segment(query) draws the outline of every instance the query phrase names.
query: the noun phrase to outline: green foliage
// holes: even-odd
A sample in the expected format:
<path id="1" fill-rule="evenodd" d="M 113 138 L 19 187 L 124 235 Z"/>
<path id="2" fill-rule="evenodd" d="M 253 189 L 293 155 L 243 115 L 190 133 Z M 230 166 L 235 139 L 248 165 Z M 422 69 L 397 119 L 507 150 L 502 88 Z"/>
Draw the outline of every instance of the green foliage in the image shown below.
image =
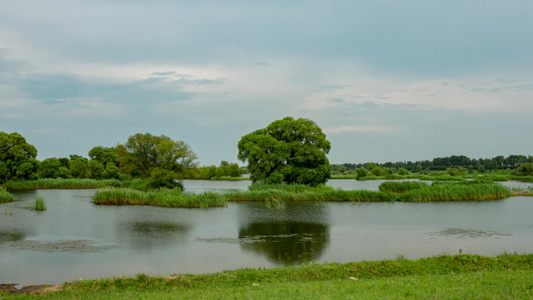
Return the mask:
<path id="1" fill-rule="evenodd" d="M 116 164 L 112 162 L 108 162 L 105 166 L 105 169 L 103 173 L 103 178 L 108 179 L 120 179 L 121 177 L 121 175 L 119 169 L 116 165 Z"/>
<path id="2" fill-rule="evenodd" d="M 226 161 L 222 161 L 220 165 L 220 166 L 215 169 L 215 176 L 218 177 L 240 177 L 242 174 L 242 170 L 237 163 L 231 163 L 231 164 Z"/>
<path id="3" fill-rule="evenodd" d="M 0 132 L 0 183 L 10 180 L 24 180 L 37 178 L 37 174 L 39 163 L 36 159 L 37 153 L 37 149 L 32 145 L 26 142 L 26 139 L 17 133 L 8 134 L 4 132 Z"/>
<path id="4" fill-rule="evenodd" d="M 156 167 L 152 168 L 150 176 L 145 180 L 149 189 L 164 188 L 170 188 L 170 189 L 178 187 L 184 187 L 175 179 L 180 176 L 173 171 Z"/>
<path id="5" fill-rule="evenodd" d="M 7 188 L 12 189 L 90 189 L 108 187 L 117 187 L 123 184 L 121 181 L 115 180 L 105 180 L 83 179 L 66 179 L 58 178 L 54 179 L 50 178 L 45 178 L 41 179 L 24 181 L 10 181 L 4 184 Z"/>
<path id="6" fill-rule="evenodd" d="M 0 186 L 0 203 L 4 203 L 16 201 L 15 197 L 4 188 L 6 187 Z"/>
<path id="7" fill-rule="evenodd" d="M 510 174 L 518 176 L 533 176 L 533 163 L 522 163 L 524 164 L 520 164 L 520 166 Z"/>
<path id="8" fill-rule="evenodd" d="M 104 174 L 105 168 L 103 164 L 95 160 L 90 160 L 89 162 L 88 160 L 88 165 L 89 173 L 91 174 L 91 178 L 99 180 L 104 178 Z"/>
<path id="9" fill-rule="evenodd" d="M 72 178 L 72 175 L 69 168 L 62 166 L 54 173 L 54 178 L 68 179 Z"/>
<path id="10" fill-rule="evenodd" d="M 48 158 L 40 162 L 38 173 L 39 178 L 53 178 L 57 177 L 55 175 L 62 166 L 60 161 L 56 158 L 55 157 L 53 158 Z"/>
<path id="11" fill-rule="evenodd" d="M 110 147 L 96 146 L 91 149 L 88 154 L 90 159 L 96 161 L 100 163 L 104 166 L 108 164 L 109 163 L 115 163 L 116 165 L 117 159 L 117 158 L 114 147 Z"/>
<path id="12" fill-rule="evenodd" d="M 74 156 L 69 162 L 69 166 L 70 172 L 72 177 L 77 178 L 91 178 L 91 171 L 90 171 L 88 159 L 80 156 Z"/>
<path id="13" fill-rule="evenodd" d="M 368 175 L 368 170 L 362 167 L 357 169 L 356 170 L 356 178 L 359 179 Z"/>
<path id="14" fill-rule="evenodd" d="M 244 162 L 248 161 L 248 170 L 251 174 L 251 181 L 268 184 L 272 184 L 285 182 L 290 184 L 295 183 L 315 186 L 325 183 L 331 176 L 332 169 L 326 156 L 330 149 L 330 144 L 322 130 L 312 120 L 300 118 L 296 120 L 290 116 L 280 120 L 274 121 L 265 128 L 257 130 L 242 137 L 238 144 L 238 159 Z"/>
<path id="15" fill-rule="evenodd" d="M 115 149 L 115 151 L 121 172 L 136 177 L 148 178 L 152 176 L 153 169 L 165 170 L 167 175 L 171 174 L 175 175 L 174 179 L 181 179 L 190 174 L 192 168 L 196 167 L 195 161 L 197 157 L 190 147 L 183 141 L 175 141 L 163 135 L 159 136 L 154 136 L 148 133 L 143 134 L 138 133 L 129 137 L 127 142 L 123 145 L 118 145 Z"/>

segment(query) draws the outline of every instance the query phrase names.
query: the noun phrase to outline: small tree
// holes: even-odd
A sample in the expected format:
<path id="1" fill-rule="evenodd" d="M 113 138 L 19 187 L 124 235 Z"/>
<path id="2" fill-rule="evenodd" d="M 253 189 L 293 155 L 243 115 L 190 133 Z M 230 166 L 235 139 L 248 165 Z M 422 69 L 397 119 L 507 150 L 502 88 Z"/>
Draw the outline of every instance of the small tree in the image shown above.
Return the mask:
<path id="1" fill-rule="evenodd" d="M 511 173 L 512 175 L 519 176 L 533 176 L 533 163 L 522 163 L 518 168 Z"/>
<path id="2" fill-rule="evenodd" d="M 144 134 L 139 133 L 129 137 L 127 142 L 123 145 L 118 145 L 115 149 L 119 168 L 124 174 L 136 177 L 147 178 L 151 177 L 153 185 L 158 182 L 167 187 L 166 181 L 170 178 L 176 180 L 184 178 L 192 173 L 191 169 L 196 167 L 196 162 L 197 156 L 185 142 L 181 141 L 175 141 L 164 135 L 159 136 L 155 136 L 148 133 Z"/>
<path id="3" fill-rule="evenodd" d="M 326 156 L 330 149 L 330 144 L 320 127 L 313 121 L 301 118 L 296 120 L 290 116 L 280 120 L 274 121 L 265 128 L 257 130 L 242 137 L 238 144 L 238 159 L 244 162 L 248 161 L 248 170 L 251 174 L 251 178 L 254 183 L 258 182 L 267 184 L 274 183 L 296 183 L 314 186 L 325 183 L 331 176 L 331 166 Z"/>

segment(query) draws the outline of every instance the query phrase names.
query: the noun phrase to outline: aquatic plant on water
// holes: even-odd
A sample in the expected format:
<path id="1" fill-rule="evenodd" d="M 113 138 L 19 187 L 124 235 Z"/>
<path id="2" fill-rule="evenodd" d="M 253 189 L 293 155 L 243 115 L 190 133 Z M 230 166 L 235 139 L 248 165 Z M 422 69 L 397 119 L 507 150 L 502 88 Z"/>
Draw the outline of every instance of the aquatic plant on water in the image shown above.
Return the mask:
<path id="1" fill-rule="evenodd" d="M 0 203 L 4 203 L 16 201 L 16 199 L 12 194 L 7 191 L 5 187 L 1 186 L 0 187 Z"/>
<path id="2" fill-rule="evenodd" d="M 47 209 L 46 202 L 43 196 L 39 195 L 37 195 L 35 201 L 31 207 L 30 208 L 30 209 L 38 211 L 43 211 Z"/>

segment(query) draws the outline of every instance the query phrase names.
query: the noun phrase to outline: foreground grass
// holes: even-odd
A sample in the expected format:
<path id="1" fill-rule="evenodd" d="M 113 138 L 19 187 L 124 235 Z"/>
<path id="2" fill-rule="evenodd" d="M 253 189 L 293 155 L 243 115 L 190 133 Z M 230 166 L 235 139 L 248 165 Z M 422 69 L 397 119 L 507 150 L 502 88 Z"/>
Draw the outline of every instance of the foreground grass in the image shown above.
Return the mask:
<path id="1" fill-rule="evenodd" d="M 7 191 L 6 190 L 3 186 L 0 186 L 0 203 L 4 203 L 16 201 L 16 199 L 12 194 Z"/>
<path id="2" fill-rule="evenodd" d="M 56 298 L 99 299 L 148 298 L 152 299 L 173 298 L 227 299 L 242 298 L 264 299 L 279 298 L 320 299 L 344 298 L 361 299 L 393 298 L 472 299 L 530 299 L 533 292 L 533 255 L 505 255 L 498 257 L 487 257 L 475 255 L 460 255 L 456 256 L 442 256 L 413 260 L 402 259 L 340 264 L 336 263 L 312 264 L 293 267 L 266 269 L 243 269 L 203 275 L 178 275 L 163 277 L 153 277 L 141 274 L 133 278 L 116 278 L 96 280 L 80 281 L 65 284 L 62 291 L 41 295 L 42 298 Z"/>

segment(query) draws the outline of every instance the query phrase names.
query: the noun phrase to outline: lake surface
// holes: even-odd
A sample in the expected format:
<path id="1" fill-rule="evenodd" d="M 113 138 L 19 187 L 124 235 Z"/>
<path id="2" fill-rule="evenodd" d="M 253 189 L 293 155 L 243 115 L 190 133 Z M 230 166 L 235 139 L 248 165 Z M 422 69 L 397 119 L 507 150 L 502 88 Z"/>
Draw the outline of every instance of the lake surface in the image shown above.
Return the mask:
<path id="1" fill-rule="evenodd" d="M 38 190 L 13 193 L 20 201 L 0 205 L 0 283 L 41 284 L 55 284 L 74 280 L 118 276 L 133 276 L 139 273 L 154 275 L 165 275 L 177 273 L 203 273 L 248 267 L 268 267 L 294 265 L 314 261 L 345 262 L 367 260 L 393 259 L 400 255 L 411 259 L 446 254 L 471 253 L 493 256 L 504 252 L 533 253 L 533 197 L 514 197 L 503 200 L 486 202 L 408 203 L 288 203 L 284 209 L 267 208 L 264 203 L 231 203 L 225 208 L 187 209 L 135 206 L 97 206 L 91 203 L 94 190 Z M 184 181 L 187 192 L 220 191 L 246 189 L 251 182 Z M 339 188 L 377 190 L 380 181 L 331 180 L 328 184 Z M 39 194 L 46 199 L 48 210 L 41 212 L 27 209 Z M 530 186 L 531 183 L 506 182 L 511 186 Z"/>

